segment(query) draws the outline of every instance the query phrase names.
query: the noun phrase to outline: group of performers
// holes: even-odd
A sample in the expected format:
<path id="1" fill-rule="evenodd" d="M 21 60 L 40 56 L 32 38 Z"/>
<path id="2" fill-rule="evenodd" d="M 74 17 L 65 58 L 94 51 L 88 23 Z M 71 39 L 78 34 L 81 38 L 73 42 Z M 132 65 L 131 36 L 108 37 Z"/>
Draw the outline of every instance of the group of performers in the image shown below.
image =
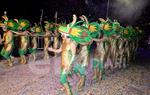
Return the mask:
<path id="1" fill-rule="evenodd" d="M 28 57 L 25 56 L 28 54 L 29 54 L 29 58 L 33 60 L 34 62 L 37 58 L 36 57 L 36 52 L 38 44 L 37 41 L 37 37 L 42 37 L 44 41 L 44 59 L 49 59 L 49 55 L 48 48 L 50 44 L 50 37 L 52 37 L 53 35 L 54 40 L 52 46 L 55 48 L 57 48 L 59 43 L 58 41 L 59 37 L 59 33 L 55 33 L 58 31 L 55 31 L 56 26 L 55 26 L 47 21 L 45 21 L 44 29 L 42 26 L 35 23 L 35 25 L 31 27 L 29 20 L 25 19 L 10 19 L 10 21 L 6 15 L 5 15 L 1 17 L 3 18 L 2 19 L 0 23 L 0 28 L 1 26 L 3 33 L 2 32 L 3 36 L 1 34 L 0 39 L 0 43 L 3 47 L 0 53 L 2 57 L 4 57 L 7 61 L 6 65 L 10 67 L 13 66 L 13 62 L 15 57 L 11 55 L 13 54 L 12 53 L 15 49 L 16 51 L 16 47 L 19 48 L 18 51 L 18 53 L 20 57 L 20 62 L 18 63 L 25 64 L 26 64 L 28 59 Z M 17 42 L 19 42 L 18 46 L 14 39 L 15 38 L 17 38 Z"/>
<path id="2" fill-rule="evenodd" d="M 135 57 L 136 52 L 138 47 L 138 43 L 142 35 L 142 31 L 137 27 L 127 26 L 125 27 L 121 26 L 119 22 L 115 20 L 113 21 L 107 18 L 106 20 L 101 18 L 94 22 L 88 21 L 87 17 L 83 15 L 79 17 L 79 19 L 77 22 L 77 16 L 73 14 L 73 20 L 70 24 L 60 23 L 62 24 L 51 23 L 45 20 L 45 32 L 43 32 L 42 26 L 36 24 L 32 27 L 30 27 L 30 21 L 23 19 L 16 20 L 18 19 L 8 20 L 6 15 L 2 16 L 3 20 L 0 22 L 0 26 L 4 32 L 3 39 L 0 40 L 0 43 L 4 45 L 1 51 L 2 56 L 7 59 L 7 63 L 9 66 L 13 66 L 13 62 L 11 54 L 13 50 L 14 45 L 14 35 L 20 38 L 19 50 L 20 60 L 20 64 L 26 64 L 27 60 L 25 56 L 28 50 L 33 58 L 33 60 L 36 60 L 36 55 L 35 57 L 37 46 L 37 36 L 44 36 L 44 55 L 45 53 L 44 59 L 49 59 L 48 51 L 56 53 L 61 53 L 61 63 L 60 82 L 63 86 L 63 90 L 65 90 L 66 95 L 73 95 L 71 87 L 67 78 L 74 73 L 80 78 L 77 85 L 77 89 L 80 90 L 84 87 L 86 78 L 86 69 L 90 62 L 90 58 L 92 58 L 93 71 L 94 73 L 92 79 L 98 81 L 104 79 L 105 75 L 105 64 L 109 58 L 112 61 L 109 65 L 110 69 L 117 68 L 125 68 Z M 92 47 L 94 50 L 93 55 L 94 56 L 90 57 L 91 49 L 91 45 L 93 42 L 96 43 L 96 47 Z M 50 37 L 54 35 L 54 45 L 50 47 Z M 59 40 L 57 39 L 61 36 L 62 40 L 61 45 L 58 49 Z M 31 42 L 30 48 L 28 47 L 29 41 L 29 36 L 32 37 Z"/>
<path id="3" fill-rule="evenodd" d="M 134 59 L 136 51 L 137 51 L 139 39 L 141 38 L 142 32 L 138 27 L 133 28 L 132 26 L 128 26 L 124 27 L 120 25 L 120 23 L 116 21 L 117 20 L 112 21 L 109 19 L 103 20 L 105 19 L 100 18 L 95 22 L 89 22 L 85 15 L 80 16 L 80 20 L 78 22 L 77 20 L 77 16 L 73 14 L 73 21 L 70 23 L 66 25 L 59 25 L 58 30 L 59 34 L 60 32 L 63 40 L 60 49 L 48 48 L 49 51 L 57 52 L 57 53 L 61 52 L 61 65 L 60 82 L 63 86 L 64 89 L 66 93 L 66 95 L 72 95 L 72 90 L 67 79 L 72 73 L 73 71 L 79 78 L 79 80 L 77 85 L 77 89 L 80 90 L 85 84 L 86 76 L 85 72 L 87 67 L 90 62 L 90 51 L 91 45 L 94 41 L 96 43 L 96 47 L 94 48 L 94 52 L 92 58 L 93 69 L 94 73 L 93 76 L 93 80 L 99 81 L 105 78 L 105 64 L 109 58 L 111 60 L 111 64 L 109 64 L 110 69 L 123 67 L 124 68 Z"/>

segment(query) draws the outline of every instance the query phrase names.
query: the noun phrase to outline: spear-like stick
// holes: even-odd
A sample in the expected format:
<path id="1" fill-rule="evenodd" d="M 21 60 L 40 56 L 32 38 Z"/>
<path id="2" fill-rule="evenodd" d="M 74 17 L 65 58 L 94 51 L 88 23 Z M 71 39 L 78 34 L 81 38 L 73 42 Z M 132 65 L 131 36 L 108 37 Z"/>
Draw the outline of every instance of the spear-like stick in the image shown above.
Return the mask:
<path id="1" fill-rule="evenodd" d="M 41 9 L 41 12 L 39 25 L 42 27 L 43 14 L 43 11 L 45 10 Z M 41 42 L 40 41 L 40 37 L 38 36 L 37 40 L 38 42 L 37 43 Z M 37 44 L 40 45 L 42 44 Z M 38 47 L 40 47 L 39 45 Z"/>
<path id="2" fill-rule="evenodd" d="M 55 19 L 55 23 L 57 23 L 57 20 L 58 14 L 56 10 L 54 17 Z"/>
<path id="3" fill-rule="evenodd" d="M 43 15 L 43 11 L 45 10 L 41 9 L 41 11 L 40 22 L 39 24 L 42 25 Z"/>
<path id="4" fill-rule="evenodd" d="M 110 1 L 108 0 L 107 3 L 107 7 L 106 14 L 106 18 L 108 18 L 109 13 L 109 9 Z"/>
<path id="5" fill-rule="evenodd" d="M 55 28 L 54 33 L 55 37 L 54 35 L 53 40 L 54 38 L 53 42 L 54 40 L 53 47 L 56 49 L 58 45 L 58 36 L 56 36 L 57 34 L 56 35 L 57 30 L 56 29 L 57 25 L 56 27 L 58 14 L 56 10 L 54 17 L 55 21 L 54 28 Z M 56 58 L 56 54 L 55 52 L 55 56 Z"/>

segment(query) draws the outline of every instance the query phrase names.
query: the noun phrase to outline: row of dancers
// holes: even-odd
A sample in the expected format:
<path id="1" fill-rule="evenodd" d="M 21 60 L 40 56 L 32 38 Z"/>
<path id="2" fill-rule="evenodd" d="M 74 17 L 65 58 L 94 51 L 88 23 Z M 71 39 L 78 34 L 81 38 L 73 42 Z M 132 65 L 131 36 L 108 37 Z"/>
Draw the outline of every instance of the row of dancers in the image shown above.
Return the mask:
<path id="1" fill-rule="evenodd" d="M 92 43 L 96 41 L 96 48 L 94 48 L 94 53 L 92 65 L 93 65 L 93 70 L 94 72 L 92 80 L 100 81 L 101 80 L 105 78 L 105 67 L 104 67 L 107 60 L 110 59 L 111 61 L 110 68 L 117 68 L 126 67 L 134 58 L 138 47 L 138 43 L 141 37 L 142 33 L 142 31 L 137 27 L 133 28 L 132 26 L 128 26 L 124 27 L 120 25 L 120 23 L 116 21 L 117 20 L 112 21 L 109 19 L 103 20 L 105 19 L 99 18 L 99 21 L 93 22 L 89 22 L 86 16 L 82 15 L 79 21 L 77 21 L 77 16 L 73 14 L 73 20 L 71 23 L 63 25 L 59 25 L 58 31 L 61 33 L 62 39 L 63 39 L 61 47 L 59 49 L 55 49 L 50 47 L 47 49 L 54 52 L 59 53 L 61 52 L 61 64 L 60 83 L 61 83 L 66 94 L 67 95 L 72 95 L 72 91 L 71 87 L 67 78 L 68 78 L 70 74 L 75 73 L 79 78 L 79 80 L 77 84 L 77 89 L 80 90 L 84 87 L 86 78 L 86 76 L 85 72 L 87 67 L 90 62 L 90 48 Z"/>
<path id="2" fill-rule="evenodd" d="M 115 20 L 113 21 L 107 18 L 106 20 L 101 18 L 98 19 L 98 21 L 92 22 L 88 21 L 87 17 L 83 15 L 81 16 L 79 21 L 77 21 L 77 16 L 73 14 L 73 20 L 70 24 L 62 23 L 58 24 L 45 21 L 44 30 L 43 32 L 42 26 L 36 24 L 32 28 L 29 21 L 25 19 L 13 19 L 9 20 L 7 16 L 5 15 L 1 17 L 4 19 L 0 23 L 0 27 L 2 27 L 4 34 L 2 39 L 0 39 L 0 43 L 4 45 L 1 51 L 2 56 L 7 59 L 7 66 L 13 66 L 13 58 L 11 54 L 13 50 L 13 47 L 17 44 L 14 44 L 14 36 L 19 37 L 19 48 L 18 52 L 20 56 L 20 64 L 26 64 L 27 62 L 26 55 L 28 50 L 35 61 L 36 57 L 37 43 L 37 37 L 40 36 L 44 38 L 44 49 L 45 59 L 49 59 L 48 51 L 56 53 L 61 53 L 61 64 L 60 81 L 65 91 L 66 95 L 73 95 L 72 90 L 67 79 L 70 74 L 74 73 L 79 76 L 79 80 L 77 86 L 78 90 L 82 89 L 85 84 L 86 76 L 85 72 L 87 67 L 90 62 L 90 51 L 91 45 L 94 41 L 96 43 L 96 47 L 94 47 L 94 51 L 93 62 L 92 62 L 94 74 L 92 79 L 98 81 L 104 79 L 105 73 L 105 64 L 108 59 L 112 60 L 110 65 L 109 63 L 110 68 L 119 68 L 126 67 L 135 57 L 136 52 L 138 47 L 138 43 L 143 33 L 138 27 L 127 26 L 125 27 L 121 26 L 119 22 Z M 54 35 L 54 45 L 50 47 L 50 37 Z M 30 48 L 28 47 L 29 43 L 29 37 L 32 37 L 31 42 Z M 57 40 L 60 36 L 63 40 Z M 58 47 L 61 42 L 61 45 L 58 49 Z"/>

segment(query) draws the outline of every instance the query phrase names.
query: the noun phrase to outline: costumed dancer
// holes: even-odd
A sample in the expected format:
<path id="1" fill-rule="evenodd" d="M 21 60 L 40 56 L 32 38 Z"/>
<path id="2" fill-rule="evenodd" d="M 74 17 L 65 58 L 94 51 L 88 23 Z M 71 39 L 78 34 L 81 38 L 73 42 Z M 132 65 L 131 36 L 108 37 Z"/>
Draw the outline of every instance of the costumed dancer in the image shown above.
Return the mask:
<path id="1" fill-rule="evenodd" d="M 50 51 L 57 52 L 57 53 L 61 52 L 61 69 L 60 78 L 60 82 L 63 86 L 65 90 L 66 94 L 67 95 L 73 95 L 71 88 L 67 79 L 67 78 L 71 72 L 71 68 L 73 61 L 75 57 L 76 49 L 76 43 L 71 40 L 69 36 L 69 30 L 68 32 L 69 25 L 68 27 L 62 26 L 59 27 L 59 33 L 60 31 L 63 41 L 61 47 L 58 49 L 49 48 L 48 50 Z M 76 17 L 77 16 L 73 15 L 73 20 L 71 24 L 71 27 L 76 21 Z"/>
<path id="2" fill-rule="evenodd" d="M 96 44 L 96 48 L 94 50 L 94 54 L 93 65 L 94 75 L 92 79 L 93 80 L 99 81 L 98 80 L 100 79 L 101 80 L 104 69 L 104 64 L 105 50 L 103 46 L 103 40 L 104 42 L 106 38 L 103 36 L 100 30 L 99 31 L 98 29 L 97 34 L 93 39 L 94 42 L 95 40 Z"/>
<path id="3" fill-rule="evenodd" d="M 109 40 L 105 41 L 106 45 L 105 43 L 106 55 L 106 61 L 109 60 L 111 61 L 107 63 L 109 63 L 109 65 L 108 65 L 112 71 L 115 66 L 116 62 L 116 57 L 115 59 L 116 56 L 117 42 L 116 38 L 117 40 L 119 36 L 118 37 L 117 32 L 119 31 L 115 30 L 119 27 L 119 23 L 115 21 L 116 22 L 112 22 L 108 17 L 106 21 L 104 24 L 104 28 L 108 28 L 107 27 L 109 28 L 105 30 L 101 30 L 104 32 L 104 37 L 105 35 L 108 39 Z"/>
<path id="4" fill-rule="evenodd" d="M 127 46 L 125 50 L 126 50 L 127 54 L 127 60 L 126 58 L 127 61 L 125 66 L 125 68 L 127 64 L 128 66 L 133 59 L 134 61 L 135 55 L 135 53 L 138 47 L 138 39 L 137 39 L 139 34 L 141 33 L 135 29 L 131 26 L 129 26 L 127 27 L 128 31 L 128 35 L 129 35 L 126 42 L 126 46 Z"/>
<path id="5" fill-rule="evenodd" d="M 139 46 L 139 42 L 143 35 L 143 31 L 138 27 L 135 27 L 134 31 L 133 29 L 132 41 L 133 45 L 132 46 L 132 50 L 131 48 L 132 52 L 132 56 L 131 58 L 134 62 L 135 60 L 135 58 L 137 50 Z"/>
<path id="6" fill-rule="evenodd" d="M 126 68 L 127 61 L 129 56 L 129 37 L 131 36 L 131 32 L 128 27 L 124 28 L 126 27 L 121 27 L 121 32 L 120 33 L 121 37 L 120 40 L 118 44 L 119 56 L 118 54 L 119 58 L 119 68 L 124 67 L 122 68 Z"/>
<path id="7" fill-rule="evenodd" d="M 118 23 L 115 19 L 113 23 L 112 21 L 112 26 L 111 35 L 109 36 L 109 40 L 111 45 L 110 56 L 113 66 L 113 68 L 117 68 L 118 66 L 117 60 L 117 56 L 118 46 L 117 48 L 119 39 L 120 36 L 119 33 L 121 28 L 120 27 L 119 21 Z"/>
<path id="8" fill-rule="evenodd" d="M 138 43 L 137 35 L 138 37 L 138 31 L 137 30 L 139 29 L 131 27 L 131 31 L 132 33 L 130 42 L 129 49 L 131 54 L 130 55 L 130 61 L 136 60 L 135 59 L 135 55 L 138 45 L 137 41 Z"/>
<path id="9" fill-rule="evenodd" d="M 111 29 L 111 27 L 108 22 L 101 18 L 98 19 L 101 21 L 99 28 L 100 27 L 99 33 L 100 32 L 96 38 L 94 39 L 92 39 L 96 42 L 96 46 L 97 46 L 94 52 L 93 66 L 94 72 L 93 80 L 99 81 L 97 80 L 105 79 L 105 70 L 104 65 L 105 67 L 105 62 L 106 62 L 109 55 L 110 49 L 110 44 L 108 40 L 108 37 L 109 33 L 108 33 Z"/>
<path id="10" fill-rule="evenodd" d="M 29 37 L 28 32 L 30 32 L 26 29 L 28 29 L 30 24 L 28 20 L 24 19 L 19 19 L 21 20 L 13 19 L 17 22 L 18 22 L 19 25 L 18 32 L 13 32 L 20 36 L 20 48 L 19 48 L 20 62 L 22 64 L 26 64 L 27 62 L 27 60 L 25 54 L 27 53 L 29 41 Z"/>
<path id="11" fill-rule="evenodd" d="M 87 67 L 90 62 L 90 53 L 89 55 L 90 51 L 90 46 L 93 40 L 92 40 L 89 42 L 83 43 L 79 43 L 79 47 L 78 50 L 79 48 L 78 53 L 79 51 L 77 58 L 78 56 L 78 64 L 77 62 L 74 68 L 74 72 L 78 75 L 79 79 L 79 81 L 77 85 L 78 90 L 80 90 L 85 84 L 86 77 L 85 72 L 85 71 Z M 89 28 L 88 26 L 89 24 L 86 17 L 83 15 L 80 17 L 83 23 L 83 24 L 84 25 L 80 26 L 83 31 L 89 32 L 90 37 L 91 36 L 91 32 L 95 32 L 95 31 L 97 27 L 91 25 L 90 27 L 94 27 L 94 30 L 93 28 L 87 29 Z M 79 22 L 81 22 L 80 20 Z"/>
<path id="12" fill-rule="evenodd" d="M 90 42 L 93 39 L 89 36 L 88 31 L 87 33 L 88 29 L 84 27 L 84 28 L 80 26 L 75 25 L 77 24 L 76 22 L 77 18 L 76 15 L 73 15 L 73 19 L 72 23 L 66 26 L 60 26 L 58 30 L 61 34 L 61 35 L 65 37 L 63 37 L 62 48 L 61 46 L 62 52 L 62 59 L 61 70 L 60 81 L 61 83 L 64 87 L 67 95 L 72 95 L 72 91 L 67 80 L 67 78 L 71 72 L 71 67 L 72 67 L 76 52 L 76 48 L 77 44 Z"/>
<path id="13" fill-rule="evenodd" d="M 58 31 L 57 25 L 57 21 L 58 13 L 56 10 L 55 14 L 54 19 L 55 17 L 55 24 L 53 24 L 54 30 L 53 28 L 54 33 L 54 37 L 53 48 L 56 49 L 58 48 L 60 43 L 59 40 L 60 35 Z M 55 58 L 57 56 L 56 52 L 55 54 Z"/>
<path id="14" fill-rule="evenodd" d="M 29 31 L 30 36 L 32 37 L 31 40 L 31 45 L 29 49 L 29 52 L 31 55 L 30 54 L 31 58 L 30 56 L 31 60 L 33 57 L 33 61 L 36 61 L 36 57 L 37 43 L 37 36 L 40 35 L 41 31 L 42 32 L 40 27 L 35 23 L 35 26 L 31 28 L 30 32 L 31 30 L 31 34 Z"/>
<path id="15" fill-rule="evenodd" d="M 13 66 L 13 61 L 11 57 L 11 55 L 14 45 L 13 32 L 11 31 L 16 31 L 17 27 L 18 29 L 17 23 L 16 23 L 12 20 L 8 20 L 7 16 L 5 15 L 1 17 L 5 20 L 4 21 L 0 23 L 0 28 L 1 26 L 4 32 L 3 39 L 2 38 L 1 43 L 5 44 L 4 45 L 1 51 L 1 55 L 7 60 L 7 63 L 5 63 L 9 66 Z"/>
<path id="16" fill-rule="evenodd" d="M 44 41 L 44 57 L 45 61 L 47 59 L 49 59 L 49 55 L 48 48 L 50 44 L 50 39 L 52 32 L 51 28 L 52 29 L 53 29 L 53 25 L 51 24 L 47 21 L 45 21 L 45 28 Z"/>
<path id="17" fill-rule="evenodd" d="M 124 47 L 124 40 L 122 36 L 123 30 L 124 32 L 124 27 L 121 26 L 120 34 L 121 38 L 120 36 L 118 43 L 117 42 L 118 49 L 116 57 L 117 56 L 118 67 L 119 69 L 122 68 L 123 61 Z"/>
<path id="18" fill-rule="evenodd" d="M 60 35 L 58 31 L 56 26 L 55 25 L 54 32 L 54 39 L 53 48 L 56 49 L 59 47 L 59 37 Z M 57 54 L 55 52 L 55 58 Z"/>

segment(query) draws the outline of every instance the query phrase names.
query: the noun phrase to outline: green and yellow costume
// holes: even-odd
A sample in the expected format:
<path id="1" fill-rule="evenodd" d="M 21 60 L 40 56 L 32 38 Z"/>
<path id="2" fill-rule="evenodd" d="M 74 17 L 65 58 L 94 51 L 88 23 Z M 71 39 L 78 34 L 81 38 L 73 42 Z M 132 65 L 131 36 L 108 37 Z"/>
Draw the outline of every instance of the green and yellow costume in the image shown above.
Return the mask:
<path id="1" fill-rule="evenodd" d="M 76 23 L 72 25 L 71 24 L 66 26 L 60 26 L 58 30 L 61 34 L 65 34 L 64 33 L 70 38 L 70 42 L 67 42 L 67 40 L 63 40 L 62 47 L 62 54 L 61 58 L 62 56 L 61 70 L 60 81 L 63 85 L 65 88 L 67 93 L 70 93 L 68 94 L 66 95 L 72 95 L 71 92 L 72 93 L 71 89 L 67 80 L 67 78 L 71 72 L 71 68 L 73 63 L 72 63 L 75 57 L 76 46 L 76 42 L 78 44 L 84 43 L 91 42 L 92 38 L 90 37 L 90 33 L 86 27 L 80 26 L 79 27 Z M 80 66 L 77 66 L 77 70 L 75 67 L 74 70 L 74 71 L 78 72 L 79 69 L 78 68 L 81 67 L 80 69 L 80 73 L 83 75 L 85 73 L 83 69 L 84 67 L 83 68 Z M 84 62 L 84 64 L 82 66 L 86 66 L 88 62 Z M 86 46 L 85 48 L 87 49 Z M 69 71 L 68 69 L 69 67 Z M 67 68 L 67 72 L 66 70 Z"/>
<path id="2" fill-rule="evenodd" d="M 31 31 L 30 36 L 31 34 L 31 45 L 29 49 L 29 53 L 30 53 L 32 57 L 30 57 L 34 59 L 32 60 L 35 61 L 36 60 L 36 56 L 37 44 L 37 36 L 42 34 L 40 33 L 42 32 L 40 27 L 36 24 L 34 24 L 36 25 L 32 27 L 30 31 Z"/>
<path id="3" fill-rule="evenodd" d="M 107 60 L 108 56 L 109 58 L 110 52 L 110 43 L 108 37 L 113 34 L 111 31 L 112 30 L 112 26 L 111 26 L 110 22 L 103 20 L 105 19 L 100 18 L 101 24 L 100 22 L 99 28 L 100 26 L 100 30 L 98 32 L 99 34 L 96 39 L 95 37 L 96 40 L 93 41 L 96 41 L 96 45 L 97 47 L 95 48 L 94 55 L 93 64 L 94 74 L 93 79 L 96 80 L 100 80 L 105 78 L 104 71 L 104 65 Z"/>
<path id="4" fill-rule="evenodd" d="M 48 22 L 49 21 L 45 21 L 45 28 L 44 41 L 44 59 L 49 59 L 49 57 L 48 48 L 50 44 L 50 40 L 51 34 L 54 29 L 53 24 Z"/>
<path id="5" fill-rule="evenodd" d="M 80 89 L 84 86 L 86 78 L 85 71 L 86 68 L 90 62 L 90 45 L 92 41 L 88 43 L 82 43 L 84 44 L 79 43 L 79 50 L 78 57 L 78 61 L 75 66 L 74 69 L 74 71 L 78 76 L 80 78 L 78 83 L 77 85 L 78 89 Z M 83 19 L 83 23 L 82 27 L 85 27 L 86 30 L 84 31 L 87 31 L 89 37 L 94 38 L 98 35 L 99 31 L 98 33 L 99 29 L 99 24 L 95 22 L 91 22 L 91 23 L 86 22 L 87 20 L 88 19 L 84 16 L 81 17 L 83 17 L 82 21 Z"/>
<path id="6" fill-rule="evenodd" d="M 20 35 L 20 43 L 19 54 L 21 58 L 20 61 L 21 64 L 26 64 L 27 62 L 27 60 L 25 54 L 27 54 L 28 47 L 29 41 L 29 37 L 28 32 L 27 28 L 28 29 L 30 24 L 28 20 L 24 19 L 20 19 L 18 22 L 19 25 L 18 32 L 17 34 Z M 24 33 L 24 34 L 21 33 L 25 32 Z"/>
<path id="7" fill-rule="evenodd" d="M 110 35 L 109 40 L 111 45 L 110 54 L 110 58 L 112 62 L 112 68 L 116 68 L 118 64 L 117 63 L 117 56 L 118 46 L 117 48 L 119 39 L 120 36 L 119 33 L 121 29 L 121 27 L 119 23 L 120 22 L 115 21 L 113 22 L 112 23 L 112 28 L 111 32 L 114 32 L 112 33 L 114 34 Z"/>
<path id="8" fill-rule="evenodd" d="M 2 22 L 4 23 L 0 23 L 0 27 L 2 27 L 4 32 L 3 39 L 3 43 L 4 45 L 1 51 L 1 55 L 6 59 L 7 59 L 8 63 L 8 66 L 13 66 L 13 61 L 10 56 L 11 56 L 12 51 L 14 46 L 13 34 L 12 31 L 16 31 L 17 27 L 18 29 L 17 23 L 16 23 L 12 20 L 8 20 L 7 16 L 3 16 L 3 17 L 5 21 Z"/>

